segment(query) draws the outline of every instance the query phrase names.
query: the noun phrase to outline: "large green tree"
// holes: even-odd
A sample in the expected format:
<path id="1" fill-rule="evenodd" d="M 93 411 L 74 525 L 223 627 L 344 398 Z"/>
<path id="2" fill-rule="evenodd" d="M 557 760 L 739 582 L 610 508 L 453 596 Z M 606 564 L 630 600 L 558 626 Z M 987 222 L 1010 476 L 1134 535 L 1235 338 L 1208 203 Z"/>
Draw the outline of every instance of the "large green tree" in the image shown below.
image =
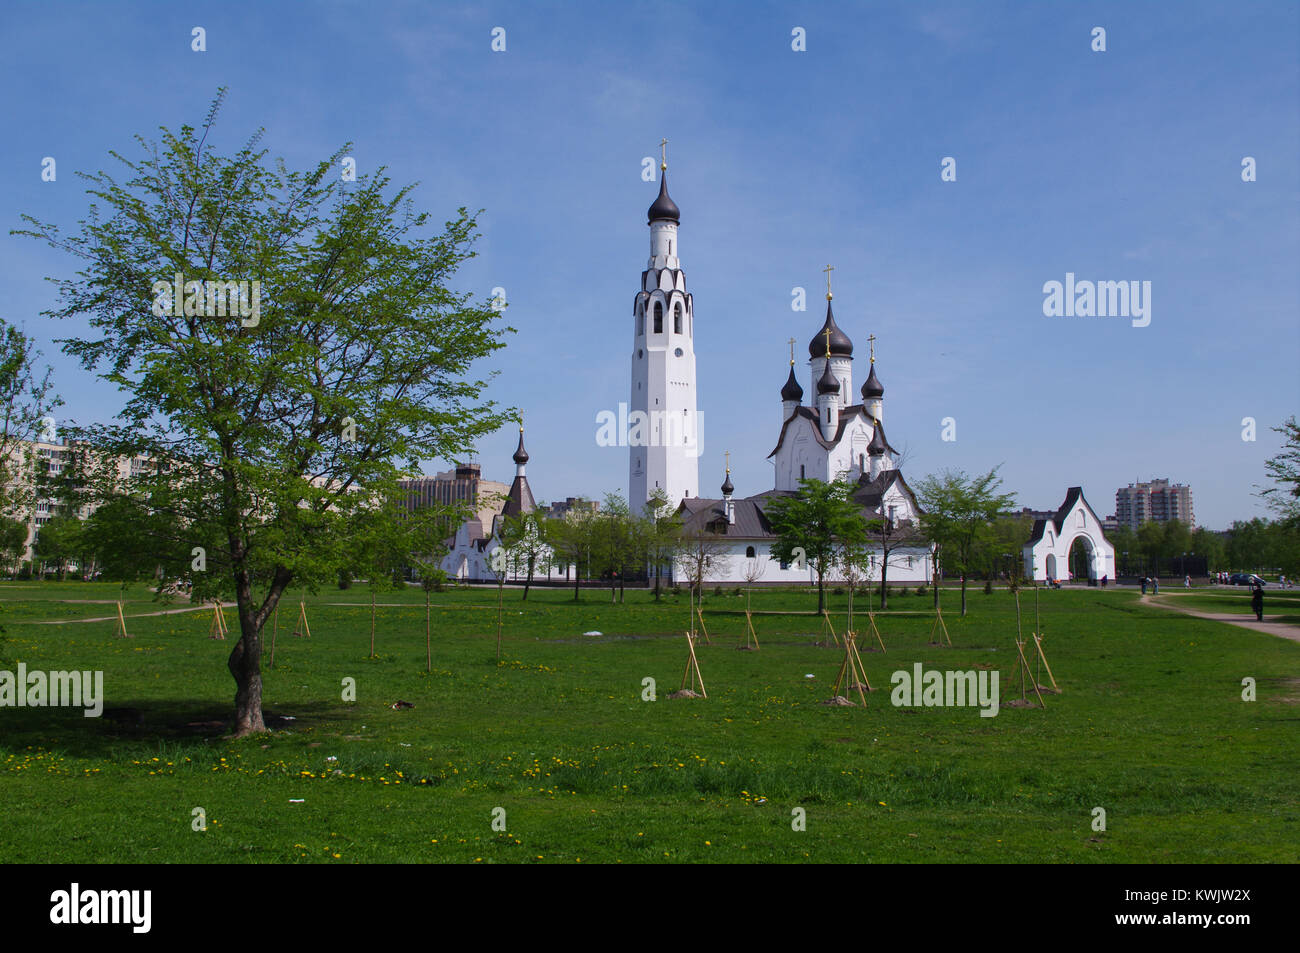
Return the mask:
<path id="1" fill-rule="evenodd" d="M 866 520 L 861 508 L 849 498 L 856 486 L 846 481 L 839 480 L 828 483 L 814 479 L 803 479 L 797 492 L 791 495 L 771 497 L 767 505 L 766 512 L 777 540 L 770 548 L 772 555 L 785 562 L 793 561 L 800 555 L 795 551 L 802 548 L 804 560 L 813 568 L 817 578 L 819 613 L 825 609 L 825 575 L 841 558 L 845 546 L 860 545 L 867 534 Z"/>
<path id="2" fill-rule="evenodd" d="M 30 516 L 36 487 L 34 463 L 29 442 L 37 439 L 56 440 L 59 432 L 51 412 L 62 402 L 54 395 L 49 368 L 38 367 L 38 352 L 27 335 L 0 318 L 0 515 L 25 520 Z"/>
<path id="3" fill-rule="evenodd" d="M 303 172 L 268 162 L 259 132 L 233 154 L 223 154 L 211 143 L 220 94 L 200 128 L 163 129 L 158 144 L 138 137 L 139 156 L 113 155 L 125 172 L 90 174 L 91 213 L 70 233 L 28 217 L 24 232 L 76 257 L 80 271 L 59 281 L 60 303 L 48 316 L 85 321 L 89 333 L 66 340 L 63 349 L 127 393 L 113 423 L 83 427 L 82 433 L 107 459 L 146 458 L 157 465 L 139 468 L 122 493 L 151 502 L 165 486 L 173 542 L 208 541 L 207 571 L 224 574 L 235 596 L 240 633 L 227 662 L 235 684 L 234 734 L 262 731 L 261 631 L 288 585 L 336 577 L 373 502 L 393 496 L 399 477 L 418 471 L 419 460 L 464 458 L 477 437 L 498 428 L 509 415 L 481 396 L 486 383 L 470 374 L 473 364 L 503 345 L 499 313 L 451 286 L 458 267 L 474 253 L 476 217 L 462 208 L 440 233 L 412 206 L 410 186 L 393 191 L 383 169 L 345 183 L 338 170 L 346 147 Z"/>
<path id="4" fill-rule="evenodd" d="M 938 546 L 940 562 L 947 572 L 955 572 L 961 575 L 961 615 L 967 613 L 967 587 L 969 576 L 979 565 L 980 546 L 993 536 L 995 520 L 1014 506 L 1014 495 L 998 493 L 1001 483 L 995 468 L 985 474 L 973 477 L 960 470 L 951 470 L 924 478 L 916 487 L 916 495 L 923 512 L 921 519 L 924 534 Z"/>

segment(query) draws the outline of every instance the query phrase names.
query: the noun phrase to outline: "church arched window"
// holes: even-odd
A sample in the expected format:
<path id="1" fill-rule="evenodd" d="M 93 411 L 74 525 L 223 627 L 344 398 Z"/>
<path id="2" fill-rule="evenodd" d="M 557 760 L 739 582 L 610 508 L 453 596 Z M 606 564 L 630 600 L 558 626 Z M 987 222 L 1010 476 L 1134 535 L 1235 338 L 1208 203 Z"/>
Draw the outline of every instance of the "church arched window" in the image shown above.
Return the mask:
<path id="1" fill-rule="evenodd" d="M 859 465 L 860 469 L 864 472 L 866 471 L 865 458 L 865 454 L 859 453 Z"/>
<path id="2" fill-rule="evenodd" d="M 645 334 L 645 329 L 644 312 L 640 309 L 638 309 L 637 319 L 637 334 L 640 336 Z"/>
<path id="3" fill-rule="evenodd" d="M 674 305 L 674 333 L 678 334 L 682 334 L 682 312 L 680 303 Z"/>
<path id="4" fill-rule="evenodd" d="M 805 465 L 801 463 L 800 468 L 800 480 L 805 479 Z"/>
<path id="5" fill-rule="evenodd" d="M 654 305 L 653 320 L 653 332 L 657 334 L 663 332 L 663 315 L 662 304 L 656 301 Z"/>
<path id="6" fill-rule="evenodd" d="M 746 558 L 755 558 L 756 554 L 755 547 L 749 545 L 746 549 Z"/>

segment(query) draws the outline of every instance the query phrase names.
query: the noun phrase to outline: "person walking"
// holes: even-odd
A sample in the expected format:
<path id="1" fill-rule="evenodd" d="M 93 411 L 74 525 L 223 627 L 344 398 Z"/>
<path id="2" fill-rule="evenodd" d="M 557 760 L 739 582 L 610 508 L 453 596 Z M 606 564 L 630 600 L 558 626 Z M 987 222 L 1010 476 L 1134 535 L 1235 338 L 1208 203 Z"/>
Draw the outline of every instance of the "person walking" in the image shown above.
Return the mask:
<path id="1" fill-rule="evenodd" d="M 1148 578 L 1144 576 L 1141 581 L 1141 592 L 1145 597 L 1147 590 L 1148 582 Z"/>
<path id="2" fill-rule="evenodd" d="M 1159 589 L 1159 584 L 1158 577 L 1154 577 L 1152 580 L 1153 591 L 1153 595 L 1158 595 Z"/>
<path id="3" fill-rule="evenodd" d="M 1263 621 L 1263 589 L 1257 584 L 1253 590 L 1251 601 L 1252 608 L 1256 615 L 1258 621 Z"/>
<path id="4" fill-rule="evenodd" d="M 1190 575 L 1185 575 L 1184 585 L 1186 589 L 1191 587 Z"/>

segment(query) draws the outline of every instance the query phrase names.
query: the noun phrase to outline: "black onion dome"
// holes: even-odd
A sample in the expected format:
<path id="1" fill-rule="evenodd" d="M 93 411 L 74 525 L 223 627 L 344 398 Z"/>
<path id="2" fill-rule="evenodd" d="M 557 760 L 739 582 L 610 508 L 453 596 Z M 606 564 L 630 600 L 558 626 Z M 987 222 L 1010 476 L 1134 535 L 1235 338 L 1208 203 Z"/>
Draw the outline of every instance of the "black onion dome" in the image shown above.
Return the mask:
<path id="1" fill-rule="evenodd" d="M 658 196 L 648 211 L 648 222 L 652 223 L 657 220 L 668 220 L 679 224 L 680 212 L 678 207 L 668 195 L 666 180 L 666 170 L 663 170 L 660 177 L 660 188 Z"/>
<path id="2" fill-rule="evenodd" d="M 809 344 L 810 357 L 815 359 L 826 356 L 827 343 L 826 332 L 828 328 L 831 332 L 829 343 L 830 351 L 833 356 L 852 356 L 853 345 L 849 337 L 839 328 L 834 319 L 830 300 L 828 300 L 826 319 L 822 327 Z"/>
<path id="3" fill-rule="evenodd" d="M 870 369 L 870 374 L 860 390 L 864 400 L 883 397 L 884 389 L 879 380 L 876 374 L 874 363 L 872 363 Z"/>
<path id="4" fill-rule="evenodd" d="M 730 478 L 729 471 L 727 471 L 725 481 L 722 485 L 721 489 L 724 496 L 728 496 L 732 494 L 734 490 L 734 487 Z"/>
<path id="5" fill-rule="evenodd" d="M 868 446 L 867 453 L 872 456 L 880 456 L 885 454 L 887 450 L 887 446 L 883 437 L 883 428 L 878 424 L 874 429 L 873 436 Z"/>
<path id="6" fill-rule="evenodd" d="M 518 447 L 513 455 L 513 459 L 516 464 L 522 465 L 528 463 L 529 456 L 524 446 L 523 431 L 521 427 L 520 432 Z"/>
<path id="7" fill-rule="evenodd" d="M 803 396 L 803 391 L 796 378 L 793 365 L 792 364 L 787 381 L 781 390 L 781 397 L 783 401 L 801 401 Z"/>
<path id="8" fill-rule="evenodd" d="M 832 375 L 830 363 L 826 362 L 823 373 L 817 384 L 817 394 L 837 393 L 840 389 L 839 381 Z"/>

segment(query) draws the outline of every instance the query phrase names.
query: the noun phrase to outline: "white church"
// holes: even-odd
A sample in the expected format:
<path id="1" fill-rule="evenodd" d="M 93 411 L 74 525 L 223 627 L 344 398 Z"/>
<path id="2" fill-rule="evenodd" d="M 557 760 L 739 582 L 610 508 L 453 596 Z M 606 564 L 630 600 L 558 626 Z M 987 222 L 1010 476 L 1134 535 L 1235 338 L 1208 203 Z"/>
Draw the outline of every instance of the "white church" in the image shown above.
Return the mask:
<path id="1" fill-rule="evenodd" d="M 694 312 L 679 254 L 680 211 L 667 192 L 666 162 L 661 162 L 660 192 L 648 211 L 650 256 L 633 303 L 630 415 L 649 421 L 647 438 L 629 448 L 629 505 L 638 512 L 658 489 L 676 504 L 686 532 L 711 534 L 726 546 L 726 554 L 714 564 L 708 581 L 721 584 L 746 582 L 795 583 L 816 581 L 813 567 L 784 563 L 770 554 L 775 538 L 764 509 L 773 497 L 797 493 L 800 479 L 847 480 L 858 484 L 852 497 L 870 518 L 887 519 L 892 534 L 912 535 L 919 512 L 913 493 L 895 465 L 897 452 L 888 442 L 882 423 L 884 389 L 876 375 L 873 334 L 869 371 L 860 391 L 861 402 L 853 402 L 853 343 L 834 320 L 828 265 L 826 319 L 809 342 L 808 376 L 810 404 L 804 405 L 805 392 L 796 376 L 792 349 L 788 379 L 780 390 L 781 418 L 775 447 L 769 456 L 774 468 L 774 489 L 746 498 L 735 499 L 728 465 L 719 499 L 699 496 L 699 434 L 696 428 L 696 367 L 693 343 Z M 890 550 L 887 579 L 901 583 L 929 582 L 931 570 L 930 545 L 918 541 L 917 545 Z M 880 547 L 872 558 L 872 578 L 879 580 L 882 567 Z M 673 566 L 674 578 L 685 578 L 685 566 Z"/>

